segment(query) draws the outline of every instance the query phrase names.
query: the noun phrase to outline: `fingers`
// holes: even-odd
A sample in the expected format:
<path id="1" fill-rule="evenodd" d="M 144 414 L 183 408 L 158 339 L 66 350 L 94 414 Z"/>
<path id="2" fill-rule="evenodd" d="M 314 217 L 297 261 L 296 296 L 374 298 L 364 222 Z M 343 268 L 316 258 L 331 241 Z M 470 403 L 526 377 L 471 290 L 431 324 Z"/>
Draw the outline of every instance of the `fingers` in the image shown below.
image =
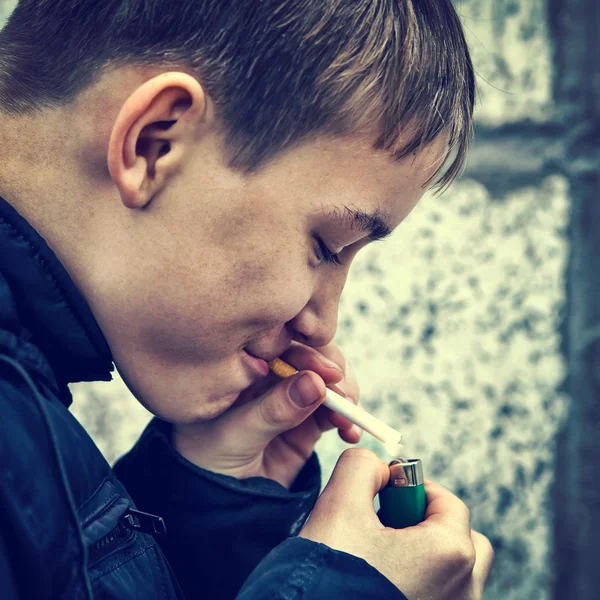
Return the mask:
<path id="1" fill-rule="evenodd" d="M 261 387 L 260 383 L 240 395 L 236 404 L 221 420 L 221 427 L 244 431 L 233 443 L 237 447 L 244 447 L 249 450 L 269 442 L 278 435 L 285 434 L 285 441 L 302 454 L 309 453 L 323 431 L 336 427 L 340 430 L 340 437 L 350 444 L 360 441 L 362 431 L 347 419 L 319 405 L 324 398 L 326 384 L 341 391 L 344 396 L 350 391 L 354 396 L 347 395 L 348 400 L 357 403 L 358 395 L 358 386 L 351 371 L 345 376 L 343 369 L 325 355 L 326 352 L 345 365 L 342 353 L 334 343 L 318 350 L 295 342 L 282 356 L 300 372 L 284 380 L 279 380 L 271 387 L 272 377 L 267 377 Z M 311 382 L 317 385 L 320 395 L 315 401 L 315 388 Z M 307 418 L 315 411 L 313 419 Z"/>
<path id="2" fill-rule="evenodd" d="M 320 405 L 325 397 L 325 386 L 323 380 L 314 372 L 302 371 L 286 379 L 277 379 L 277 383 L 260 396 L 255 398 L 256 389 L 247 395 L 242 403 L 236 404 L 218 417 L 209 421 L 177 427 L 174 437 L 175 448 L 192 463 L 212 471 L 244 478 L 257 471 L 257 464 L 271 443 L 285 432 L 289 432 L 291 437 L 287 439 L 283 436 L 275 453 L 283 468 L 271 467 L 282 476 L 271 476 L 284 485 L 291 485 L 293 479 L 313 451 L 314 444 L 320 435 L 320 430 L 311 415 Z M 291 482 L 287 478 L 287 471 L 293 472 Z"/>
<path id="3" fill-rule="evenodd" d="M 244 404 L 264 395 L 268 390 L 281 381 L 280 377 L 273 373 L 269 373 L 266 377 L 258 378 L 252 385 L 245 389 L 240 393 L 233 406 L 236 407 Z"/>
<path id="4" fill-rule="evenodd" d="M 470 512 L 468 508 L 459 498 L 443 487 L 430 481 L 425 481 L 428 504 L 425 519 L 425 524 L 436 523 L 452 529 L 460 535 L 453 544 L 454 549 L 463 549 L 465 565 L 469 574 L 469 598 L 481 598 L 494 558 L 494 550 L 488 539 L 480 533 L 470 528 Z M 466 541 L 471 550 L 466 551 L 467 546 L 458 542 L 461 538 Z"/>
<path id="5" fill-rule="evenodd" d="M 466 535 L 470 535 L 470 512 L 467 506 L 455 495 L 445 488 L 431 481 L 426 480 L 425 484 L 428 504 L 425 517 L 425 522 L 438 523 L 451 527 Z"/>
<path id="6" fill-rule="evenodd" d="M 376 518 L 373 503 L 374 496 L 386 485 L 389 478 L 389 468 L 387 464 L 379 459 L 371 450 L 360 448 L 346 450 L 340 457 L 330 479 L 321 496 L 320 503 L 332 506 L 333 511 L 351 511 L 363 515 L 368 511 Z"/>
<path id="7" fill-rule="evenodd" d="M 282 359 L 289 363 L 299 370 L 310 370 L 320 375 L 327 385 L 331 384 L 338 383 L 344 378 L 344 372 L 343 368 L 315 349 L 301 344 L 294 344 L 282 355 Z"/>
<path id="8" fill-rule="evenodd" d="M 228 430 L 237 432 L 237 438 L 228 442 L 247 449 L 264 446 L 278 435 L 294 428 L 307 419 L 310 414 L 315 411 L 323 400 L 325 395 L 325 385 L 321 377 L 310 371 L 301 371 L 295 375 L 279 382 L 261 396 L 231 410 L 223 416 L 221 426 Z"/>
<path id="9" fill-rule="evenodd" d="M 315 417 L 320 427 L 322 432 L 328 431 L 334 428 L 339 430 L 340 436 L 343 440 L 351 443 L 359 440 L 363 431 L 348 419 L 325 406 L 321 406 L 316 413 Z M 358 404 L 355 398 L 347 397 L 348 401 L 354 404 Z M 335 388 L 335 386 L 327 386 L 331 388 Z"/>
<path id="10" fill-rule="evenodd" d="M 487 537 L 475 530 L 470 530 L 471 539 L 475 548 L 476 558 L 475 565 L 473 569 L 473 582 L 478 591 L 482 593 L 493 563 L 494 557 L 494 551 L 492 546 Z"/>
<path id="11" fill-rule="evenodd" d="M 341 349 L 336 342 L 331 342 L 325 346 L 317 347 L 316 346 L 315 350 L 339 366 L 342 370 L 346 370 L 347 365 L 345 357 Z"/>
<path id="12" fill-rule="evenodd" d="M 281 357 L 299 370 L 311 370 L 319 374 L 325 380 L 326 385 L 357 402 L 359 395 L 359 387 L 350 364 L 346 361 L 339 347 L 335 343 L 316 349 L 295 342 Z"/>
<path id="13" fill-rule="evenodd" d="M 321 376 L 328 387 L 345 397 L 354 404 L 358 404 L 359 392 L 358 384 L 350 365 L 346 362 L 340 349 L 334 342 L 327 346 L 316 349 L 300 344 L 294 344 L 284 353 L 283 358 L 298 369 L 312 370 Z M 325 408 L 321 408 L 315 416 L 323 432 L 336 427 L 340 430 L 340 436 L 345 442 L 356 443 L 361 437 L 361 430 L 346 418 Z"/>
<path id="14" fill-rule="evenodd" d="M 361 448 L 348 449 L 341 455 L 327 485 L 321 494 L 307 522 L 299 535 L 325 544 L 331 547 L 362 556 L 361 546 L 377 548 L 377 544 L 367 539 L 363 540 L 364 533 L 371 531 L 383 531 L 384 529 L 375 512 L 373 501 L 374 497 L 389 479 L 389 467 L 369 450 Z"/>
<path id="15" fill-rule="evenodd" d="M 339 429 L 339 435 L 342 440 L 348 443 L 353 444 L 358 443 L 362 436 L 362 429 L 356 425 L 352 425 L 349 429 Z"/>

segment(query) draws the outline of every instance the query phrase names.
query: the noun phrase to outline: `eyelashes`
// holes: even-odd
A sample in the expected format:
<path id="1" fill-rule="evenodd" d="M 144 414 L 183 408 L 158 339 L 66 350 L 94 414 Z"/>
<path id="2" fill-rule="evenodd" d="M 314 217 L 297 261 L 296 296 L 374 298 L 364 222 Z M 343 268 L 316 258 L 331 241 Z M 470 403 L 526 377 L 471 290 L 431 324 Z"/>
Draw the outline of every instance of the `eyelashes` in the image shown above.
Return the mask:
<path id="1" fill-rule="evenodd" d="M 341 265 L 342 262 L 338 254 L 332 252 L 321 238 L 317 236 L 316 239 L 318 245 L 318 249 L 319 259 L 329 264 Z"/>

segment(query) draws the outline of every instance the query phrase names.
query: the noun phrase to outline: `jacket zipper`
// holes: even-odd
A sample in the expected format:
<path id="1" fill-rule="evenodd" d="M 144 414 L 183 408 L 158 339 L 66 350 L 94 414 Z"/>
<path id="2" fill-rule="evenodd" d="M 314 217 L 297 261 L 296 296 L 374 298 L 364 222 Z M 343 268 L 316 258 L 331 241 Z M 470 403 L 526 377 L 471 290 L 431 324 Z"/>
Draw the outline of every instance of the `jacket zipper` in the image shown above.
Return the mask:
<path id="1" fill-rule="evenodd" d="M 88 547 L 88 560 L 89 564 L 93 564 L 98 559 L 109 554 L 120 546 L 123 545 L 134 538 L 134 532 L 119 521 L 115 527 L 105 536 Z"/>
<path id="2" fill-rule="evenodd" d="M 157 535 L 163 535 L 167 532 L 163 519 L 160 517 L 129 508 L 121 517 L 114 528 L 105 536 L 88 547 L 88 558 L 90 565 L 101 556 L 106 556 L 119 547 L 132 539 L 135 531 Z"/>

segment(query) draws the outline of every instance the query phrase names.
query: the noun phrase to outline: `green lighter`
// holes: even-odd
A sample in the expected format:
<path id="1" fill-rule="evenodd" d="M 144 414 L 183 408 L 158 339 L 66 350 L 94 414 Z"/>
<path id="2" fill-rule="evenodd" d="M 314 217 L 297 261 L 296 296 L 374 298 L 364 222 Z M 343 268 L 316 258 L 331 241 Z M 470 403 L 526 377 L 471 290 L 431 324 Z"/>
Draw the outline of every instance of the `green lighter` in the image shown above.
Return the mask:
<path id="1" fill-rule="evenodd" d="M 404 459 L 400 458 L 389 462 L 390 478 L 386 487 L 381 490 L 379 494 L 380 506 L 379 517 L 382 523 L 386 526 L 397 529 L 416 525 L 424 520 L 427 503 L 421 459 Z"/>

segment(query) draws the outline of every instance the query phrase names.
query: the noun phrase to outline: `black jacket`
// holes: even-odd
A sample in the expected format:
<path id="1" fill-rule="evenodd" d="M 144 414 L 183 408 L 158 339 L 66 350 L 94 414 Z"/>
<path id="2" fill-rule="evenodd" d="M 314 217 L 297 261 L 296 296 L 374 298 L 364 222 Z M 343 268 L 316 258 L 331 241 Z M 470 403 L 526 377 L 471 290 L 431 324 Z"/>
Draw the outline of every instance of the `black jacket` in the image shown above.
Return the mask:
<path id="1" fill-rule="evenodd" d="M 0 198 L 0 596 L 4 599 L 179 599 L 224 599 L 237 597 L 241 600 L 315 598 L 405 598 L 393 585 L 363 560 L 295 536 L 315 503 L 321 481 L 317 457 L 313 455 L 290 490 L 264 478 L 240 480 L 199 469 L 177 453 L 170 443 L 170 425 L 154 418 L 132 450 L 111 469 L 89 436 L 68 410 L 71 400 L 68 382 L 111 379 L 112 358 L 107 344 L 87 304 L 47 244 L 10 205 Z"/>

